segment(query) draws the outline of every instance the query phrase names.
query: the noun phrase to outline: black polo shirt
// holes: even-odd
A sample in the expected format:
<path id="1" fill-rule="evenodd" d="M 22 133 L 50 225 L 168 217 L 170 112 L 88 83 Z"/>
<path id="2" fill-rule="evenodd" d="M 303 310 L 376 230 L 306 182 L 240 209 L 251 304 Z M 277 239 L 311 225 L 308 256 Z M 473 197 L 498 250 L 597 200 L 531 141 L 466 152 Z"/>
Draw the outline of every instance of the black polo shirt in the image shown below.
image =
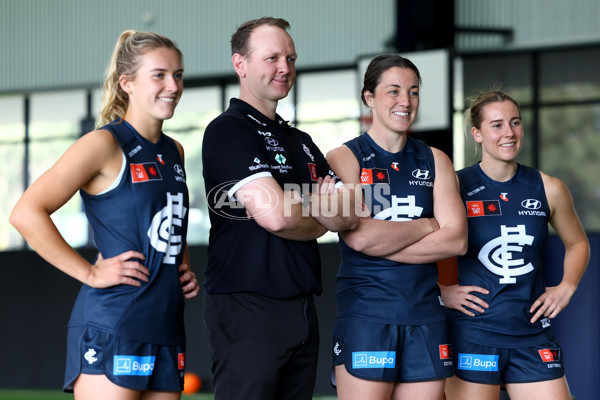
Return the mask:
<path id="1" fill-rule="evenodd" d="M 244 209 L 234 196 L 237 190 L 255 179 L 272 176 L 285 190 L 294 185 L 305 190 L 320 177 L 334 175 L 322 154 L 308 134 L 292 127 L 277 114 L 276 120 L 270 119 L 245 102 L 234 98 L 230 102 L 229 108 L 207 126 L 204 136 L 202 149 L 203 171 L 211 224 L 208 252 L 208 261 L 204 284 L 205 291 L 210 294 L 250 292 L 274 298 L 289 298 L 304 294 L 321 294 L 321 264 L 317 241 L 295 241 L 281 238 L 269 232 L 247 217 Z"/>

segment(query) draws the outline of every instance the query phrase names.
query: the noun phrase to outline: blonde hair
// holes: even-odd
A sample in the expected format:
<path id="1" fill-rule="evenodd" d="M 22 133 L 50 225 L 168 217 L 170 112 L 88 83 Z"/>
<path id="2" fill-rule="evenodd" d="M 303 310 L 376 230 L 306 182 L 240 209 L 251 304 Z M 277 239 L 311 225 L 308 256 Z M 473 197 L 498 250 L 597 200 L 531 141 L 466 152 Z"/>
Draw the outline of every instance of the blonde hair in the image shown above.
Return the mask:
<path id="1" fill-rule="evenodd" d="M 150 32 L 140 32 L 133 30 L 127 30 L 121 34 L 115 47 L 106 72 L 106 76 L 103 87 L 103 91 L 100 110 L 96 123 L 97 128 L 105 125 L 117 119 L 122 119 L 126 112 L 128 107 L 128 95 L 122 89 L 119 83 L 119 77 L 125 75 L 134 80 L 142 58 L 147 51 L 162 48 L 172 49 L 176 51 L 183 63 L 183 55 L 175 43 L 166 37 L 156 33 Z"/>

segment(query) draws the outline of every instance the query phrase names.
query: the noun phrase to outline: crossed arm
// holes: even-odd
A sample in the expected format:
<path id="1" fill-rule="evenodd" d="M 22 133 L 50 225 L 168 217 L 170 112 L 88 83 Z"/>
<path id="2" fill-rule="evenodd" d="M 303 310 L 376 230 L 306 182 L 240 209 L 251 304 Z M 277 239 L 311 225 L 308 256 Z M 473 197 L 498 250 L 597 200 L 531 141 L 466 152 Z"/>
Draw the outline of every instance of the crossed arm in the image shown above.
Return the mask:
<path id="1" fill-rule="evenodd" d="M 434 218 L 425 218 L 409 221 L 387 221 L 371 219 L 367 214 L 362 217 L 355 229 L 341 232 L 343 239 L 350 247 L 365 254 L 405 263 L 427 263 L 446 258 L 453 255 L 462 254 L 466 251 L 466 220 L 464 208 L 461 204 L 456 177 L 449 159 L 441 152 L 433 148 L 436 167 L 436 179 L 434 183 Z M 360 166 L 350 149 L 344 145 L 327 153 L 327 160 L 344 182 L 348 182 L 360 189 Z"/>
<path id="2" fill-rule="evenodd" d="M 245 184 L 235 194 L 245 208 L 248 216 L 255 219 L 258 224 L 269 232 L 286 239 L 301 241 L 316 239 L 324 234 L 329 230 L 335 232 L 354 228 L 358 222 L 358 218 L 354 209 L 354 192 L 344 187 L 336 188 L 334 182 L 329 175 L 318 180 L 312 194 L 303 196 L 298 190 L 283 190 L 273 177 L 262 177 Z"/>

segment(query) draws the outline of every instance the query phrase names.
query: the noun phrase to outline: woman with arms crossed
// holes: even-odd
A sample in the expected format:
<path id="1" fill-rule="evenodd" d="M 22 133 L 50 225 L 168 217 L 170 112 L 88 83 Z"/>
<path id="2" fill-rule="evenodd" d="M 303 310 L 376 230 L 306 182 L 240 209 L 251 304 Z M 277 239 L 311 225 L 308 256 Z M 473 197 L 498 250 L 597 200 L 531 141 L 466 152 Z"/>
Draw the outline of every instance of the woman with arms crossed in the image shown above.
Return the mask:
<path id="1" fill-rule="evenodd" d="M 362 185 L 366 215 L 354 230 L 342 232 L 340 242 L 342 262 L 337 277 L 337 318 L 334 330 L 333 352 L 338 398 L 345 400 L 356 399 L 396 399 L 425 400 L 442 399 L 445 379 L 452 375 L 452 360 L 448 350 L 447 323 L 437 284 L 437 260 L 463 253 L 466 249 L 466 217 L 460 199 L 455 173 L 448 156 L 406 135 L 416 118 L 419 104 L 420 73 L 412 62 L 397 55 L 383 55 L 373 58 L 365 74 L 362 95 L 363 103 L 372 109 L 373 123 L 368 131 L 329 153 L 327 158 L 330 165 L 345 184 Z"/>
<path id="2" fill-rule="evenodd" d="M 467 254 L 458 260 L 458 285 L 441 287 L 444 301 L 450 312 L 456 375 L 447 381 L 446 394 L 448 399 L 498 399 L 501 383 L 505 384 L 511 400 L 567 400 L 571 398 L 564 374 L 561 346 L 551 333 L 551 320 L 568 304 L 586 269 L 589 258 L 589 243 L 575 210 L 569 190 L 561 181 L 535 169 L 517 163 L 516 158 L 522 146 L 523 130 L 518 102 L 500 90 L 481 94 L 472 103 L 467 113 L 475 141 L 481 145 L 482 155 L 481 162 L 458 172 L 461 195 L 467 210 L 469 235 Z M 564 273 L 562 281 L 558 286 L 544 288 L 541 262 L 548 235 L 548 222 L 554 227 L 565 246 Z"/>
<path id="3" fill-rule="evenodd" d="M 145 399 L 172 400 L 180 398 L 185 364 L 185 334 L 183 324 L 184 298 L 194 297 L 200 290 L 195 275 L 190 269 L 186 242 L 188 199 L 181 145 L 162 133 L 163 121 L 172 117 L 183 90 L 182 54 L 173 42 L 164 36 L 149 32 L 126 31 L 120 37 L 113 54 L 106 77 L 98 128 L 77 140 L 52 167 L 27 189 L 13 210 L 10 220 L 32 247 L 49 263 L 83 283 L 71 315 L 68 329 L 65 391 L 74 391 L 76 399 Z M 78 190 L 81 195 L 99 253 L 95 264 L 91 265 L 67 244 L 49 216 L 66 203 Z"/>

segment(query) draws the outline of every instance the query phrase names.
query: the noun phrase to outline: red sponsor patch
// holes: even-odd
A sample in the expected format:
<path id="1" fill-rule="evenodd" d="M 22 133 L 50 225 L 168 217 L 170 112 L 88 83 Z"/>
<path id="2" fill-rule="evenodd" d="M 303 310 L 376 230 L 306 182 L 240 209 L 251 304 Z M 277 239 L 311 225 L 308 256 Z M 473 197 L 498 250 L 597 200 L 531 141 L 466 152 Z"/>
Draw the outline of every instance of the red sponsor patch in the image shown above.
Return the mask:
<path id="1" fill-rule="evenodd" d="M 162 178 L 155 162 L 148 162 L 150 163 L 134 164 L 130 164 L 131 175 L 132 177 L 132 182 L 135 183 L 144 182 L 154 180 L 162 180 Z"/>
<path id="2" fill-rule="evenodd" d="M 541 349 L 539 350 L 538 351 L 540 356 L 543 362 L 548 362 L 559 361 L 559 349 Z"/>
<path id="3" fill-rule="evenodd" d="M 316 164 L 312 163 L 308 163 L 309 171 L 310 169 L 311 180 L 317 183 L 318 179 Z"/>
<path id="4" fill-rule="evenodd" d="M 474 217 L 488 215 L 501 215 L 500 204 L 498 200 L 490 200 L 486 201 L 466 201 L 468 217 Z"/>
<path id="5" fill-rule="evenodd" d="M 178 369 L 181 370 L 185 369 L 185 353 L 178 353 Z"/>
<path id="6" fill-rule="evenodd" d="M 389 174 L 387 169 L 381 168 L 375 168 L 371 169 L 363 168 L 361 172 L 360 180 L 362 184 L 366 185 L 366 184 L 389 183 Z"/>
<path id="7" fill-rule="evenodd" d="M 451 349 L 451 345 L 447 344 L 443 344 L 445 345 L 439 345 L 439 349 L 440 359 L 444 360 L 445 359 L 450 359 L 452 356 Z"/>

